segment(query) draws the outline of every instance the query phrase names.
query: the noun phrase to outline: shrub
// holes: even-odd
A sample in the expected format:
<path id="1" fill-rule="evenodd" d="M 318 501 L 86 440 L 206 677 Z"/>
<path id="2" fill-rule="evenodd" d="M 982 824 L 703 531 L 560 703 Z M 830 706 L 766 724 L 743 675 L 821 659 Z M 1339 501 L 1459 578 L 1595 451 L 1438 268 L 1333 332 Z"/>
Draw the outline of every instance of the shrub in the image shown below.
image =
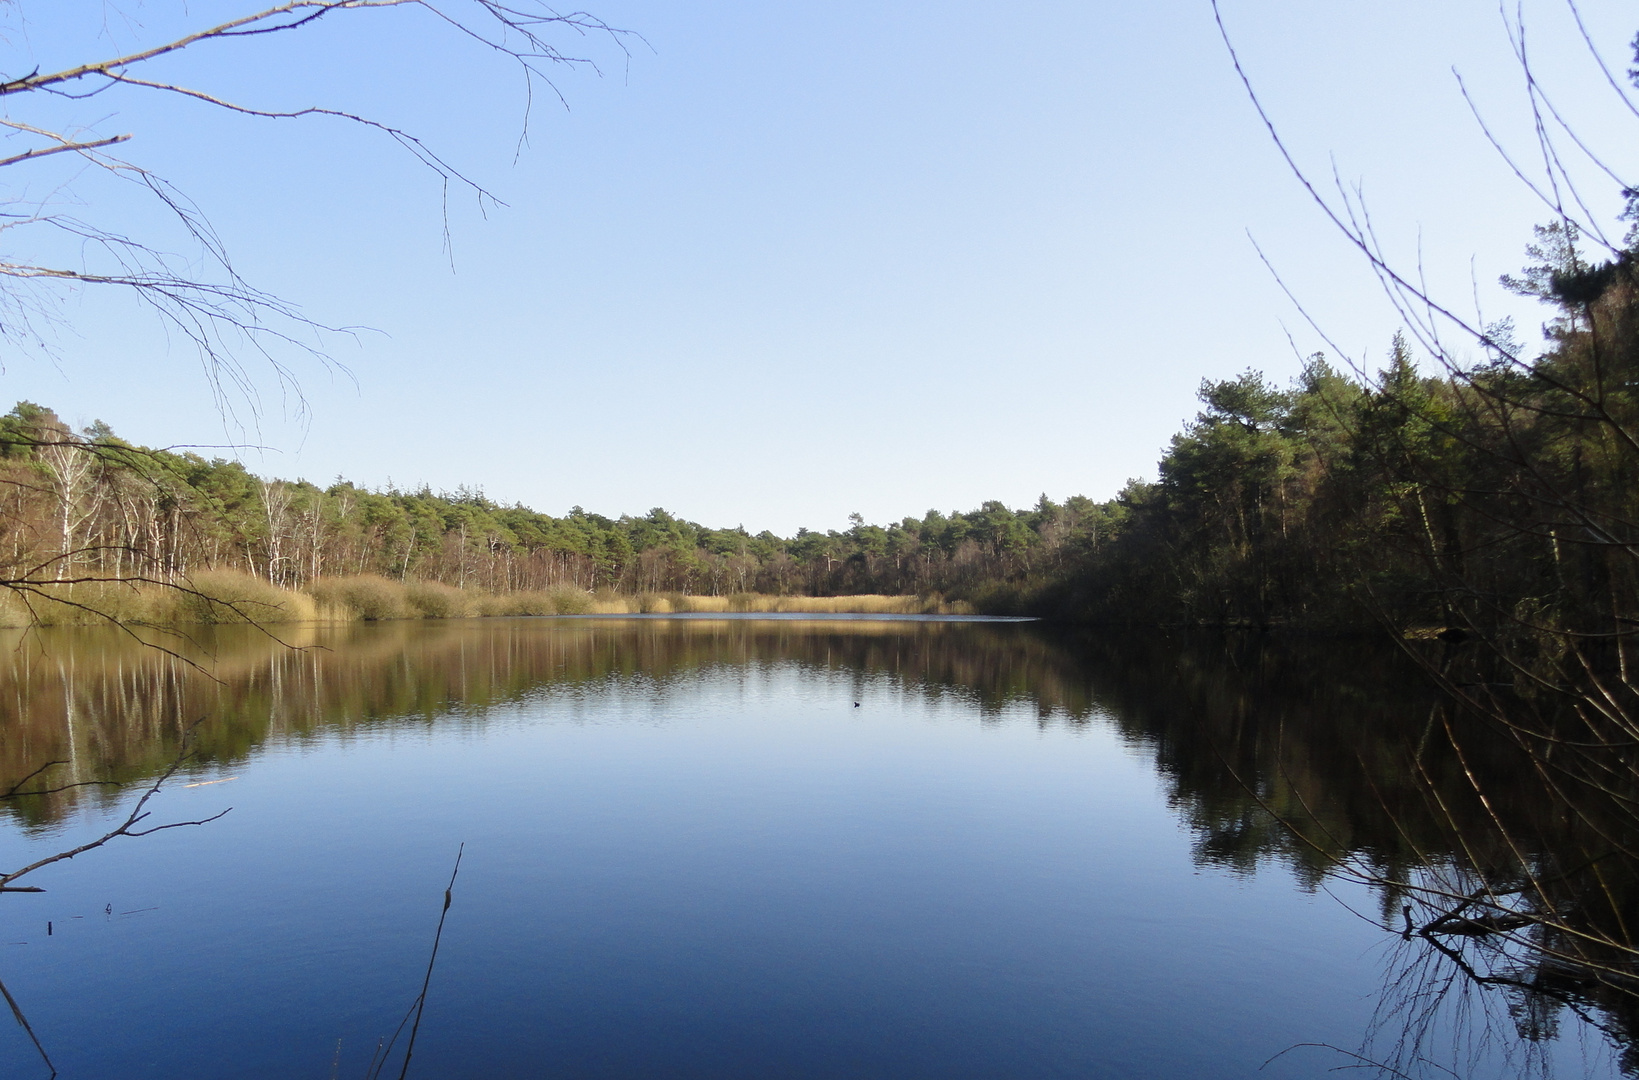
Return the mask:
<path id="1" fill-rule="evenodd" d="M 418 581 L 405 586 L 405 601 L 411 615 L 426 618 L 457 618 L 479 613 L 482 604 L 461 590 L 438 582 Z"/>
<path id="2" fill-rule="evenodd" d="M 497 617 L 549 615 L 555 613 L 550 594 L 538 592 L 514 592 L 516 593 L 483 594 L 478 601 L 478 611 L 481 615 Z"/>
<path id="3" fill-rule="evenodd" d="M 555 590 L 550 594 L 553 600 L 555 614 L 567 615 L 590 614 L 593 610 L 594 604 L 592 595 L 584 590 L 569 588 Z"/>
<path id="4" fill-rule="evenodd" d="M 497 594 L 483 594 L 476 601 L 476 613 L 487 616 L 541 616 L 565 614 L 584 614 L 595 610 L 592 594 L 570 587 L 543 591 L 527 591 Z"/>
<path id="5" fill-rule="evenodd" d="M 322 578 L 309 585 L 309 592 L 322 608 L 329 608 L 331 617 L 355 618 L 369 621 L 404 618 L 410 614 L 407 586 L 376 575 L 360 575 L 342 578 Z"/>
<path id="6" fill-rule="evenodd" d="M 174 590 L 159 586 L 142 590 L 149 620 L 156 622 L 232 623 L 290 622 L 313 619 L 316 613 L 312 599 L 300 593 L 283 590 L 260 578 L 230 570 L 201 571 L 186 579 L 182 588 Z"/>
<path id="7" fill-rule="evenodd" d="M 51 595 L 25 595 L 7 591 L 0 593 L 0 625 L 91 625 L 113 622 L 133 624 L 246 623 L 280 623 L 314 619 L 315 609 L 310 597 L 282 590 L 257 577 L 234 571 L 200 571 L 174 586 L 155 583 L 87 582 L 50 590 Z"/>
<path id="8" fill-rule="evenodd" d="M 674 610 L 695 613 L 710 613 L 727 612 L 731 610 L 730 598 L 721 596 L 674 596 L 671 601 Z"/>

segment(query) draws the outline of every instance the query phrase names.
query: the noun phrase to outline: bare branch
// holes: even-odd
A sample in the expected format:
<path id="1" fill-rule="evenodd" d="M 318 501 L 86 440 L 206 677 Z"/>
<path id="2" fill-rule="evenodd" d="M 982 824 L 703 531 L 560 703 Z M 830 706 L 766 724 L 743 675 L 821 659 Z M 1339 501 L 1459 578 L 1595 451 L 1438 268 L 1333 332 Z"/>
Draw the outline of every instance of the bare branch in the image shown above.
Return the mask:
<path id="1" fill-rule="evenodd" d="M 231 807 L 207 818 L 169 823 L 142 829 L 135 828 L 151 815 L 146 808 L 149 802 L 192 756 L 185 746 L 183 750 L 137 801 L 121 824 L 94 840 L 42 858 L 10 873 L 0 874 L 0 887 L 12 891 L 20 891 L 11 883 L 48 865 L 68 860 L 100 847 L 121 836 L 139 837 L 170 829 L 205 824 L 219 819 L 230 811 Z M 196 721 L 189 729 L 190 733 L 202 721 Z"/>
<path id="2" fill-rule="evenodd" d="M 0 159 L 0 166 L 18 166 L 70 152 L 109 176 L 137 184 L 160 205 L 204 257 L 204 269 L 115 230 L 53 212 L 46 200 L 0 224 L 0 232 L 26 226 L 46 226 L 84 242 L 87 261 L 75 266 L 13 258 L 0 260 L 0 276 L 19 285 L 0 292 L 0 335 L 29 348 L 50 348 L 37 324 L 57 321 L 47 298 L 63 287 L 111 287 L 131 293 L 157 316 L 159 323 L 198 353 L 219 409 L 231 415 L 236 399 L 259 411 L 257 388 L 243 357 L 250 356 L 269 366 L 280 389 L 294 398 L 299 416 L 306 408 L 291 370 L 274 354 L 289 349 L 332 366 L 324 341 L 332 334 L 353 332 L 306 317 L 294 305 L 248 285 L 235 271 L 226 248 L 201 211 L 167 181 L 131 161 L 107 154 L 133 135 L 72 135 L 7 115 L 0 125 L 47 143 Z M 215 42 L 255 41 L 288 34 L 343 15 L 381 15 L 395 9 L 426 15 L 446 32 L 515 63 L 523 74 L 525 110 L 519 145 L 525 140 L 536 83 L 543 82 L 562 100 L 548 70 L 560 66 L 597 68 L 591 60 L 559 50 L 549 34 L 603 35 L 623 50 L 626 33 L 583 11 L 557 12 L 538 0 L 457 0 L 287 0 L 204 27 L 172 39 L 91 61 L 0 80 L 0 99 L 39 94 L 79 101 L 117 89 L 177 96 L 230 113 L 258 119 L 332 118 L 383 134 L 439 179 L 442 195 L 445 250 L 449 250 L 448 191 L 452 184 L 477 196 L 480 209 L 505 205 L 495 193 L 405 128 L 344 109 L 315 105 L 298 108 L 272 108 L 236 101 L 206 88 L 151 74 L 160 60 Z"/>

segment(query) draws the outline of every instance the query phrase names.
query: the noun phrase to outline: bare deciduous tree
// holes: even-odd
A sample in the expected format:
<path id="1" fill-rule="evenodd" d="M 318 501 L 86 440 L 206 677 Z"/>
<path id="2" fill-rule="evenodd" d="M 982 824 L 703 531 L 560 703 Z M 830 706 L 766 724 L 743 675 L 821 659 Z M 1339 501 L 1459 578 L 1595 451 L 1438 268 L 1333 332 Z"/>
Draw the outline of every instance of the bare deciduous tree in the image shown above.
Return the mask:
<path id="1" fill-rule="evenodd" d="M 88 493 L 88 484 L 98 464 L 98 459 L 83 446 L 81 440 L 65 427 L 59 432 L 56 440 L 39 448 L 40 455 L 47 468 L 58 507 L 58 526 L 60 534 L 60 554 L 56 563 L 55 576 L 58 582 L 69 576 L 77 546 L 77 534 L 84 521 L 95 513 L 95 487 Z"/>

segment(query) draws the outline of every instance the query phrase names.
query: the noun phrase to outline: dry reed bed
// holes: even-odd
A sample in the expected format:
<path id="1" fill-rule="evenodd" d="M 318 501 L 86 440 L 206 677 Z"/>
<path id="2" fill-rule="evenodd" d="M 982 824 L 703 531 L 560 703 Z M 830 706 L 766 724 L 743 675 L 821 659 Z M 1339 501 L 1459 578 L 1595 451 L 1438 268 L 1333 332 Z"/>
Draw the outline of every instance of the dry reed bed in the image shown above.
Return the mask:
<path id="1" fill-rule="evenodd" d="M 673 593 L 622 594 L 566 588 L 535 592 L 492 593 L 421 581 L 402 582 L 371 575 L 319 579 L 303 591 L 282 589 L 258 578 L 229 570 L 200 573 L 175 586 L 148 583 L 92 582 L 46 589 L 37 595 L 0 590 L 0 626 L 96 624 L 112 621 L 136 625 L 149 624 L 341 622 L 405 619 L 604 614 L 753 613 L 969 614 L 971 606 L 934 597 L 865 595 L 833 597 L 774 596 L 755 594 L 696 596 Z"/>

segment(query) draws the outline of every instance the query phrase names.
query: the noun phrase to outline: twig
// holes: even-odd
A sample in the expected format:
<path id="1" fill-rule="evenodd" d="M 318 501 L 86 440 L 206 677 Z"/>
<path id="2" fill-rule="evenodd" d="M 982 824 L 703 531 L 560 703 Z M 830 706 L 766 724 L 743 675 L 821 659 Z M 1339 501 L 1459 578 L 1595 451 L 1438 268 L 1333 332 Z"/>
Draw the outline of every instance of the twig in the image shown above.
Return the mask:
<path id="1" fill-rule="evenodd" d="M 458 849 L 458 854 L 449 884 L 445 891 L 443 905 L 422 989 L 419 995 L 415 1020 L 412 1026 L 403 1064 L 398 1080 L 405 1080 L 423 1012 L 431 976 L 436 959 L 445 919 L 452 902 L 452 892 L 464 849 L 464 841 Z"/>
<path id="2" fill-rule="evenodd" d="M 28 1035 L 37 1051 L 50 1071 L 50 1077 L 57 1077 L 57 1070 L 17 1002 L 1 980 L 0 990 L 14 1017 Z"/>
<path id="3" fill-rule="evenodd" d="M 139 837 L 175 828 L 205 824 L 219 819 L 231 811 L 231 807 L 204 819 L 174 822 L 141 829 L 135 828 L 151 815 L 146 809 L 147 804 L 193 755 L 186 748 L 186 738 L 204 721 L 202 717 L 191 725 L 184 737 L 184 748 L 162 774 L 140 798 L 120 825 L 96 839 L 76 847 L 47 856 L 8 874 L 0 875 L 0 891 L 24 891 L 23 887 L 14 887 L 11 883 L 46 866 L 71 859 L 102 846 L 120 836 Z M 31 888 L 27 891 L 41 891 Z"/>
<path id="4" fill-rule="evenodd" d="M 366 1080 L 378 1080 L 390 1057 L 394 1045 L 407 1024 L 414 1020 L 398 1080 L 406 1076 L 440 942 L 445 919 L 452 902 L 452 892 L 464 850 L 464 842 L 459 846 L 457 857 L 450 881 L 444 895 L 444 900 L 422 989 L 389 1039 L 383 1044 L 379 1041 L 371 1060 L 371 1067 L 366 1070 Z"/>

